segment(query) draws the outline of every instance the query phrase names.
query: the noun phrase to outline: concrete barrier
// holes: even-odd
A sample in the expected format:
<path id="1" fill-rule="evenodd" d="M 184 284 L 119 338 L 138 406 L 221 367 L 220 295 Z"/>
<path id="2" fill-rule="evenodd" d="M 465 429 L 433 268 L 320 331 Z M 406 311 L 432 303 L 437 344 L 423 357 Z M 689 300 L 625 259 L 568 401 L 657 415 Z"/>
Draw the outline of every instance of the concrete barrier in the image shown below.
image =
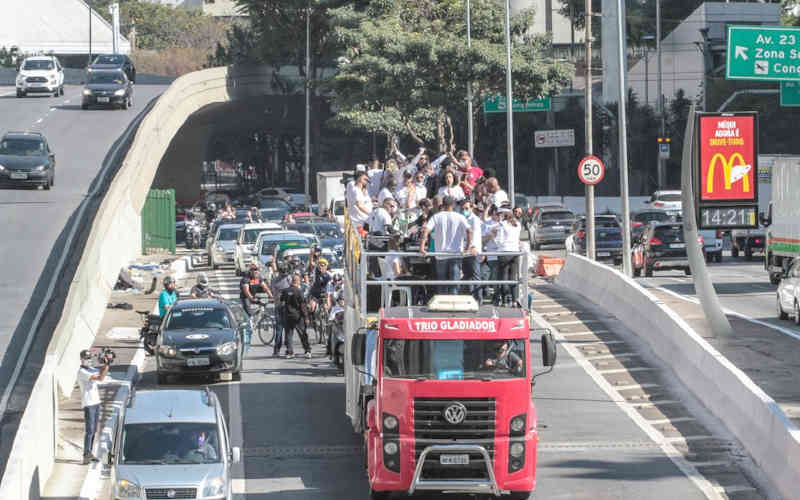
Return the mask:
<path id="1" fill-rule="evenodd" d="M 55 385 L 65 394 L 71 393 L 79 365 L 79 352 L 91 346 L 100 325 L 106 306 L 120 269 L 139 254 L 141 247 L 141 212 L 161 159 L 172 139 L 190 115 L 204 106 L 264 94 L 270 87 L 270 71 L 264 68 L 248 69 L 244 74 L 232 68 L 214 68 L 188 74 L 175 80 L 154 105 L 138 126 L 128 131 L 135 134 L 122 164 L 111 182 L 93 221 L 87 241 L 47 353 L 48 367 L 42 370 L 22 418 L 23 422 L 16 435 L 6 470 L 0 483 L 0 499 L 39 498 L 55 461 L 55 441 L 57 421 L 54 408 Z M 130 140 L 124 136 L 114 147 L 122 149 Z M 182 260 L 178 270 L 185 272 L 190 263 Z M 88 198 L 95 196 L 102 185 L 102 180 Z M 50 442 L 45 447 L 41 440 Z"/>
<path id="2" fill-rule="evenodd" d="M 775 489 L 786 498 L 797 498 L 800 490 L 800 431 L 793 425 L 774 400 L 756 385 L 751 379 L 695 332 L 683 319 L 635 281 L 616 270 L 571 253 L 556 280 L 557 284 L 570 289 L 614 315 L 647 343 L 654 353 L 671 366 L 676 375 L 684 384 L 740 441 Z"/>

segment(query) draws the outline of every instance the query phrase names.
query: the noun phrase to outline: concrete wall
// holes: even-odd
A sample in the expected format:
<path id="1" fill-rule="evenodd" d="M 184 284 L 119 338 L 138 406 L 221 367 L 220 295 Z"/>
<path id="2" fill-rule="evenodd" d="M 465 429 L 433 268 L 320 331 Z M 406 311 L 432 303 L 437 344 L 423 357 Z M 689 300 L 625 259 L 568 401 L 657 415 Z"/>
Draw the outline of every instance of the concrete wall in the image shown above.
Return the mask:
<path id="1" fill-rule="evenodd" d="M 94 220 L 58 324 L 53 334 L 47 356 L 48 363 L 42 370 L 22 419 L 22 424 L 15 438 L 7 469 L 0 483 L 0 499 L 38 498 L 52 468 L 55 457 L 56 416 L 53 404 L 56 384 L 64 394 L 70 393 L 75 381 L 80 351 L 91 346 L 98 329 L 119 270 L 139 254 L 141 226 L 140 214 L 160 161 L 175 134 L 192 114 L 206 105 L 259 95 L 268 87 L 268 73 L 256 71 L 240 73 L 224 68 L 215 68 L 189 74 L 177 79 L 159 99 L 139 125 L 128 152 L 106 194 Z"/>
<path id="2" fill-rule="evenodd" d="M 672 367 L 675 374 L 683 383 L 739 440 L 775 489 L 786 499 L 797 498 L 800 473 L 800 431 L 793 425 L 773 399 L 762 390 L 746 375 L 701 337 L 678 315 L 632 279 L 609 267 L 570 253 L 556 281 L 559 285 L 567 287 L 615 316 L 647 343 L 653 352 Z"/>

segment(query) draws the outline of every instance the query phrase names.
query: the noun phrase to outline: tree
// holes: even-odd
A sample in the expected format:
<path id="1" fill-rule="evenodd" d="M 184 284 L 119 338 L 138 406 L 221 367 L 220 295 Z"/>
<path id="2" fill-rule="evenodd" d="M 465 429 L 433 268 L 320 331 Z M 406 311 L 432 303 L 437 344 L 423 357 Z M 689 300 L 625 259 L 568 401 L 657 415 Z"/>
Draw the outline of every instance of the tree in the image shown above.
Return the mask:
<path id="1" fill-rule="evenodd" d="M 342 128 L 387 134 L 390 144 L 405 134 L 420 144 L 435 138 L 441 151 L 454 142 L 452 115 L 463 107 L 467 82 L 472 81 L 475 104 L 485 97 L 505 94 L 504 6 L 492 0 L 473 0 L 472 5 L 472 49 L 466 47 L 464 2 L 453 0 L 374 0 L 359 9 L 349 5 L 331 11 L 335 34 L 345 53 L 339 61 L 338 70 L 329 83 L 338 112 L 333 123 Z M 512 73 L 515 98 L 526 99 L 555 94 L 568 83 L 573 70 L 570 64 L 549 60 L 544 56 L 548 41 L 541 37 L 525 34 L 532 21 L 533 11 L 523 11 L 512 19 Z M 475 115 L 479 115 L 480 107 L 476 104 Z"/>

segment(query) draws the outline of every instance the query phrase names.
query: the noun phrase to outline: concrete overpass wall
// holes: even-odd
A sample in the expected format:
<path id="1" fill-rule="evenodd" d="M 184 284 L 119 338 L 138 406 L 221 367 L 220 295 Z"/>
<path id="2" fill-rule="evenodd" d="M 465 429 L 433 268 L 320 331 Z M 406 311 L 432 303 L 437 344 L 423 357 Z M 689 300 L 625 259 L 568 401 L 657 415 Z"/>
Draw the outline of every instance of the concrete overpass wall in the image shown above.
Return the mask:
<path id="1" fill-rule="evenodd" d="M 47 361 L 40 374 L 22 418 L 5 473 L 0 483 L 0 499 L 39 498 L 54 463 L 57 416 L 53 403 L 57 386 L 66 394 L 71 392 L 78 366 L 79 352 L 92 344 L 120 269 L 139 253 L 141 228 L 140 213 L 160 162 L 175 135 L 191 115 L 205 106 L 258 96 L 269 87 L 268 71 L 248 69 L 246 73 L 239 73 L 231 68 L 214 68 L 189 74 L 177 79 L 159 99 L 139 126 L 127 154 L 110 186 L 94 220 L 87 242 L 47 354 Z"/>

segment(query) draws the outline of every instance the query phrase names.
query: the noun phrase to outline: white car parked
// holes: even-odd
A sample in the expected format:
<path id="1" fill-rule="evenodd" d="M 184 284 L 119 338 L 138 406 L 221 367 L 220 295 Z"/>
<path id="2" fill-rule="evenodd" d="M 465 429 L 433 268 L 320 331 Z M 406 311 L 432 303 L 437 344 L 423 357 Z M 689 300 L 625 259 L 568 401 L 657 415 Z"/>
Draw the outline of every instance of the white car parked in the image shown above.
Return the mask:
<path id="1" fill-rule="evenodd" d="M 242 275 L 247 269 L 249 265 L 256 262 L 255 256 L 256 252 L 256 244 L 261 233 L 278 231 L 282 230 L 281 225 L 274 223 L 253 223 L 251 224 L 245 224 L 240 230 L 234 251 L 234 261 L 235 271 L 237 276 Z"/>
<path id="2" fill-rule="evenodd" d="M 644 202 L 654 208 L 663 210 L 672 216 L 681 215 L 682 211 L 682 202 L 681 191 L 677 190 L 664 190 L 654 192 L 650 200 Z"/>
<path id="3" fill-rule="evenodd" d="M 24 97 L 30 93 L 49 93 L 56 97 L 64 94 L 64 75 L 63 68 L 59 60 L 54 56 L 37 56 L 25 58 L 19 67 L 18 73 L 16 79 L 16 96 L 19 98 Z"/>
<path id="4" fill-rule="evenodd" d="M 777 294 L 777 310 L 779 319 L 787 319 L 791 316 L 796 324 L 800 326 L 800 259 L 795 259 L 791 266 L 778 285 Z"/>

